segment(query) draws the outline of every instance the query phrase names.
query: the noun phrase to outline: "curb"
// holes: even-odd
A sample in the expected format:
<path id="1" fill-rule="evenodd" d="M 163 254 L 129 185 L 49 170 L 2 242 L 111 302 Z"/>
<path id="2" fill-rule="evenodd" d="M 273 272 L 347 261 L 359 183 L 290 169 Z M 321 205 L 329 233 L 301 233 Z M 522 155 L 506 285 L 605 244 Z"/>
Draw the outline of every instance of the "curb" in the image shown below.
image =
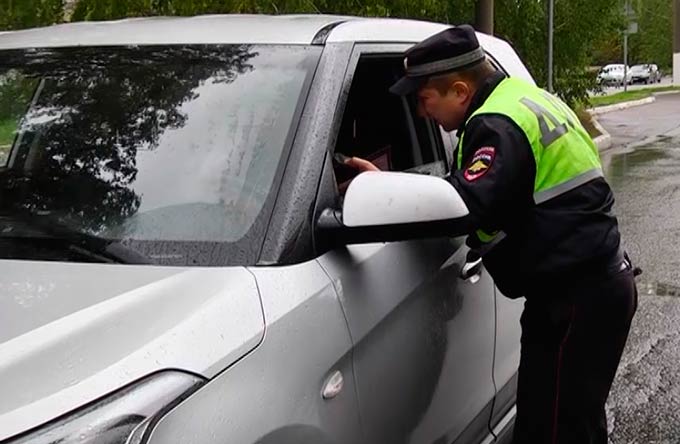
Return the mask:
<path id="1" fill-rule="evenodd" d="M 668 95 L 679 94 L 680 92 L 680 90 L 673 90 L 669 91 L 660 91 L 662 92 L 653 93 L 653 96 L 663 96 Z"/>
<path id="2" fill-rule="evenodd" d="M 656 100 L 655 96 L 651 96 L 643 99 L 631 101 L 624 102 L 611 105 L 597 107 L 589 109 L 590 114 L 594 116 L 614 111 L 617 111 L 633 107 L 638 106 L 649 104 L 655 102 Z"/>
<path id="3" fill-rule="evenodd" d="M 591 121 L 593 125 L 601 135 L 595 138 L 594 142 L 597 146 L 600 152 L 604 151 L 610 148 L 612 145 L 611 135 L 609 134 L 607 130 L 603 128 L 592 113 L 591 115 L 592 119 Z"/>
<path id="4" fill-rule="evenodd" d="M 591 116 L 593 125 L 601 135 L 593 139 L 600 152 L 607 150 L 612 146 L 611 136 L 606 129 L 605 130 L 597 120 L 595 116 L 611 112 L 652 103 L 656 101 L 655 97 L 676 94 L 680 94 L 680 90 L 674 90 L 670 91 L 664 91 L 652 94 L 652 96 L 647 98 L 633 101 L 624 102 L 616 104 L 592 108 L 587 110 Z"/>

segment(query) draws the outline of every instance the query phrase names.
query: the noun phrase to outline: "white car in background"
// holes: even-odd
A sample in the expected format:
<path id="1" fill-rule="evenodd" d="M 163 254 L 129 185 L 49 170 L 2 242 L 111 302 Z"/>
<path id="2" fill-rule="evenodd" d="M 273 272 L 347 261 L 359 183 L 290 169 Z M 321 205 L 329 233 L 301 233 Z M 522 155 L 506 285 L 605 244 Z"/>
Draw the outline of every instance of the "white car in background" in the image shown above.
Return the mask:
<path id="1" fill-rule="evenodd" d="M 657 83 L 661 82 L 661 74 L 656 64 L 639 64 L 631 67 L 631 83 L 642 83 L 646 84 Z"/>
<path id="2" fill-rule="evenodd" d="M 624 86 L 624 76 L 626 77 L 625 83 L 630 84 L 633 78 L 629 67 L 625 75 L 625 65 L 621 64 L 610 64 L 603 67 L 597 77 L 598 83 L 605 86 Z"/>

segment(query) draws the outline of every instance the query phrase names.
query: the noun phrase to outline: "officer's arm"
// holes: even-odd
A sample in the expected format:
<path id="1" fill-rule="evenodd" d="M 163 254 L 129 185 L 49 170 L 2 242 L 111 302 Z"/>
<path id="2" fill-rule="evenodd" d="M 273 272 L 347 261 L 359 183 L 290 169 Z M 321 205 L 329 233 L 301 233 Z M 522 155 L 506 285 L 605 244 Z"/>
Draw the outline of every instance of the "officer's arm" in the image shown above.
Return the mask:
<path id="1" fill-rule="evenodd" d="M 520 211 L 528 209 L 532 199 L 535 174 L 535 161 L 528 140 L 524 134 L 509 118 L 499 115 L 480 115 L 472 119 L 467 125 L 463 141 L 463 168 L 452 173 L 450 180 L 468 207 L 470 214 L 466 219 L 466 225 L 470 230 L 481 229 L 490 232 L 504 229 L 507 220 Z"/>

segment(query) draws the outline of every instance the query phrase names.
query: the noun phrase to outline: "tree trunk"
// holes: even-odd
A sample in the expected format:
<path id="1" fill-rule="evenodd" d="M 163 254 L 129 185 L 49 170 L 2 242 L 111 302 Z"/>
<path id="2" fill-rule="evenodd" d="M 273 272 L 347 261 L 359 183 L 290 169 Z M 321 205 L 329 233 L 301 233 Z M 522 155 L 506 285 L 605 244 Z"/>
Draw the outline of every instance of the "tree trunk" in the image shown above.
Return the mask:
<path id="1" fill-rule="evenodd" d="M 477 0 L 476 5 L 476 15 L 475 26 L 478 31 L 488 34 L 493 35 L 494 31 L 494 0 Z"/>

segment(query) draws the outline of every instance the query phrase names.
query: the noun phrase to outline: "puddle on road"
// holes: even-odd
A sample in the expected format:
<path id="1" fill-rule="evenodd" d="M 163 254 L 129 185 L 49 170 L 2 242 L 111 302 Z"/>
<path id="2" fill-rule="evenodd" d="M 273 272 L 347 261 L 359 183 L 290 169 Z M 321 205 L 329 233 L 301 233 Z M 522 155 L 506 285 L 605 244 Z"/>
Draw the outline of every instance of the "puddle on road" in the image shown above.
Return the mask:
<path id="1" fill-rule="evenodd" d="M 644 145 L 637 146 L 633 149 L 614 151 L 603 160 L 605 165 L 605 173 L 609 179 L 615 181 L 623 179 L 635 168 L 667 159 L 672 161 L 677 160 L 680 167 L 680 137 L 660 136 L 656 140 Z"/>

